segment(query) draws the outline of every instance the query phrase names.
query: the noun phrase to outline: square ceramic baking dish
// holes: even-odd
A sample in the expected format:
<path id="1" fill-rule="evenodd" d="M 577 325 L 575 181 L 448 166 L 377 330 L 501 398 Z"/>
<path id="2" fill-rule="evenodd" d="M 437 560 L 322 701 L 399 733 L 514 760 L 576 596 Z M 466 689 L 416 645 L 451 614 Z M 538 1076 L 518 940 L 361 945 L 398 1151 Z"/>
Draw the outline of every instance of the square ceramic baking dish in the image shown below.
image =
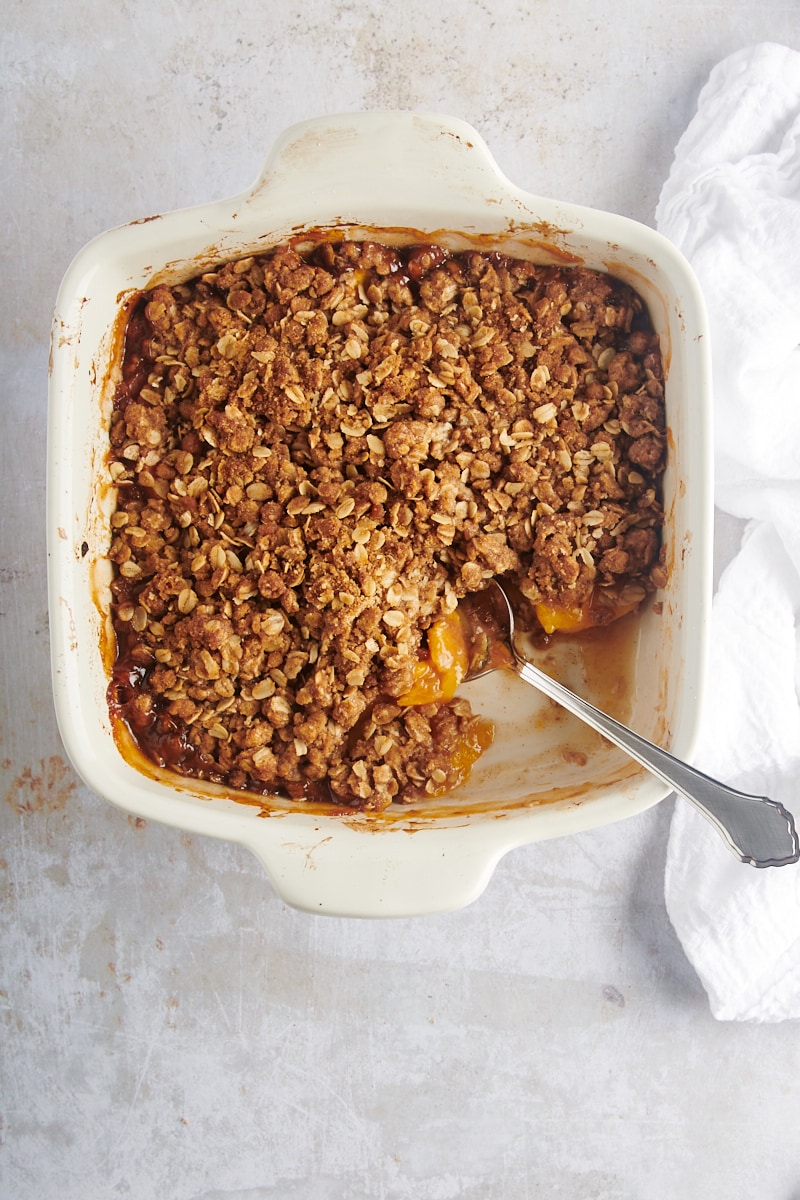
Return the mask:
<path id="1" fill-rule="evenodd" d="M 279 138 L 253 188 L 234 198 L 131 223 L 95 238 L 74 260 L 61 285 L 53 324 L 48 439 L 48 548 L 54 694 L 61 735 L 76 770 L 94 791 L 132 814 L 245 845 L 259 857 L 279 894 L 290 904 L 309 911 L 358 916 L 413 915 L 461 907 L 482 893 L 500 857 L 514 846 L 588 829 L 641 812 L 667 795 L 667 788 L 581 726 L 509 673 L 498 673 L 469 685 L 473 707 L 496 721 L 496 742 L 478 763 L 469 782 L 447 799 L 373 814 L 338 813 L 276 797 L 269 804 L 157 770 L 112 726 L 106 698 L 110 667 L 108 516 L 114 502 L 104 458 L 127 303 L 138 291 L 158 281 L 182 282 L 222 260 L 261 251 L 308 231 L 331 228 L 342 238 L 373 237 L 398 244 L 433 240 L 452 248 L 495 248 L 538 263 L 576 264 L 611 272 L 636 287 L 648 305 L 666 365 L 669 460 L 664 482 L 669 585 L 638 621 L 630 671 L 628 724 L 683 759 L 692 759 L 700 712 L 710 587 L 711 493 L 709 344 L 703 302 L 690 268 L 674 247 L 652 229 L 618 216 L 545 199 L 521 190 L 503 177 L 478 133 L 458 119 L 401 112 L 342 114 L 293 126 Z"/>

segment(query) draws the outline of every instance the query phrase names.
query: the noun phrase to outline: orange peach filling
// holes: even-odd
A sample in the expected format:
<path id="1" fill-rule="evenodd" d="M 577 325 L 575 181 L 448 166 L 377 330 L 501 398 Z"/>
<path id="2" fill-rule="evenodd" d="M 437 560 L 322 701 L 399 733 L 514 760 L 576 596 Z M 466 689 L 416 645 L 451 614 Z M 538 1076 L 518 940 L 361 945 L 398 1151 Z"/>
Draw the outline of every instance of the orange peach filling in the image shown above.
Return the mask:
<path id="1" fill-rule="evenodd" d="M 460 614 L 457 610 L 447 616 L 436 620 L 428 630 L 426 653 L 414 666 L 414 682 L 410 690 L 396 702 L 403 707 L 418 706 L 451 700 L 467 674 L 469 663 L 469 651 Z M 475 763 L 492 743 L 495 731 L 493 721 L 478 717 L 465 728 L 453 749 L 446 778 L 427 793 L 435 797 L 442 796 L 467 781 Z"/>
<path id="2" fill-rule="evenodd" d="M 445 795 L 467 781 L 475 763 L 494 741 L 495 724 L 486 718 L 475 718 L 459 737 L 450 761 L 450 768 L 446 780 L 434 788 L 428 794 L 435 798 Z"/>
<path id="3" fill-rule="evenodd" d="M 436 620 L 428 630 L 427 655 L 419 660 L 414 666 L 414 682 L 409 692 L 397 699 L 400 706 L 416 706 L 451 700 L 467 673 L 469 657 L 467 644 L 460 616 L 456 611 L 447 616 Z"/>
<path id="4" fill-rule="evenodd" d="M 574 633 L 605 625 L 637 609 L 639 601 L 625 604 L 612 597 L 593 591 L 580 607 L 559 607 L 541 603 L 535 606 L 536 617 L 545 633 L 552 634 L 557 632 Z"/>

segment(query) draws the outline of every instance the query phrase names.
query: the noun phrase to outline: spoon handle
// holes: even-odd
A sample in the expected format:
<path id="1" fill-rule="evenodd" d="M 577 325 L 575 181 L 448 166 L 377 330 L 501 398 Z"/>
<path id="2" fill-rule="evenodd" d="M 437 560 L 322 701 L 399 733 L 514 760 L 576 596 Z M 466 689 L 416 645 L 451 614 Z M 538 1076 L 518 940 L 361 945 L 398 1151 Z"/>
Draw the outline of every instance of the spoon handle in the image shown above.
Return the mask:
<path id="1" fill-rule="evenodd" d="M 717 828 L 732 851 L 743 862 L 757 867 L 780 866 L 796 863 L 800 858 L 800 848 L 792 816 L 781 804 L 766 797 L 755 796 L 732 789 L 679 760 L 584 700 L 527 661 L 517 658 L 515 669 L 520 677 L 543 692 L 629 754 L 635 760 L 696 806 Z"/>

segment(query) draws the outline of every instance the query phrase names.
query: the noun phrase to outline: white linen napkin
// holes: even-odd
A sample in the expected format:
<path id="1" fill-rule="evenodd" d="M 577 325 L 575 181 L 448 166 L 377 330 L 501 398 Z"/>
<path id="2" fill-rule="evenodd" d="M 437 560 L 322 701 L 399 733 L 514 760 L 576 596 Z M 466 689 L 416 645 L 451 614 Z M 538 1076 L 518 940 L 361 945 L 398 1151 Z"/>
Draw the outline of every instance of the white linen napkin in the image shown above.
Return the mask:
<path id="1" fill-rule="evenodd" d="M 800 52 L 766 42 L 735 53 L 715 67 L 699 97 L 697 112 L 680 141 L 656 210 L 656 226 L 685 253 L 699 279 L 709 311 L 714 379 L 716 507 L 748 522 L 742 543 L 721 577 L 712 610 L 708 696 L 696 766 L 740 789 L 778 799 L 800 820 L 800 688 L 798 622 L 800 611 Z M 777 1021 L 800 1017 L 800 865 L 759 870 L 737 862 L 713 827 L 679 796 L 671 825 L 665 873 L 665 904 L 676 933 L 707 992 L 713 1016 L 721 1020 Z"/>

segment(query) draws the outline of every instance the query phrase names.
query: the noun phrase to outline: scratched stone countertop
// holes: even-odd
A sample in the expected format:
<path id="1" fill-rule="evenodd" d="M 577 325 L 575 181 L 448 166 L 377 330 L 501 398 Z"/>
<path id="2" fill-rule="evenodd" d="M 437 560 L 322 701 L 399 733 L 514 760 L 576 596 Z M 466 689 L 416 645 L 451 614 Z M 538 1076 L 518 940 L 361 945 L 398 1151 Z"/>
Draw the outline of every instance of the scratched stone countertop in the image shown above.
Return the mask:
<path id="1" fill-rule="evenodd" d="M 0 1197 L 4 1200 L 335 1200 L 364 1197 L 397 1200 L 684 1200 L 799 1200 L 800 1042 L 796 1022 L 771 1027 L 717 1023 L 668 923 L 661 888 L 672 800 L 618 826 L 514 851 L 501 861 L 484 896 L 462 912 L 382 923 L 306 916 L 283 905 L 248 851 L 127 817 L 82 786 L 64 758 L 51 702 L 44 541 L 46 396 L 49 324 L 58 284 L 71 258 L 92 236 L 127 220 L 235 194 L 253 181 L 275 136 L 297 119 L 370 107 L 430 110 L 462 117 L 479 129 L 505 173 L 523 188 L 651 221 L 660 188 L 709 68 L 733 49 L 767 38 L 800 48 L 800 11 L 793 0 L 676 1 L 414 0 L 395 6 L 354 0 L 232 1 L 8 0 L 0 50 L 3 286 L 0 290 L 3 518 L 0 524 L 0 886 Z M 721 524 L 720 555 L 738 532 Z"/>

